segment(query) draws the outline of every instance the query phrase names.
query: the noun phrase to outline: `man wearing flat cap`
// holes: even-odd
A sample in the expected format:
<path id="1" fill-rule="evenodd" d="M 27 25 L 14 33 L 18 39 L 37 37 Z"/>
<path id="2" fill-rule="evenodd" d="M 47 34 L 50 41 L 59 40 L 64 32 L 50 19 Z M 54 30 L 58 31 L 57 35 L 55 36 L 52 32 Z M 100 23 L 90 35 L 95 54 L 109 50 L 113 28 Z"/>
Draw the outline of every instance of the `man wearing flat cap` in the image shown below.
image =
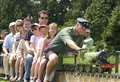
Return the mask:
<path id="1" fill-rule="evenodd" d="M 62 54 L 64 54 L 69 51 L 71 50 L 74 51 L 80 50 L 82 46 L 82 41 L 84 40 L 84 36 L 85 37 L 88 30 L 90 31 L 89 26 L 89 22 L 86 20 L 82 18 L 77 18 L 77 22 L 75 26 L 71 27 L 67 27 L 61 30 L 51 42 L 48 47 L 45 51 L 45 58 L 43 58 L 40 64 L 41 72 L 40 71 L 41 75 L 42 76 L 44 69 L 43 65 L 44 67 L 45 65 L 43 64 L 47 63 L 46 68 L 46 72 L 45 77 L 43 82 L 51 82 L 51 76 L 50 76 L 51 74 L 58 62 L 58 58 L 59 56 L 57 55 Z M 41 78 L 40 81 L 41 82 Z"/>

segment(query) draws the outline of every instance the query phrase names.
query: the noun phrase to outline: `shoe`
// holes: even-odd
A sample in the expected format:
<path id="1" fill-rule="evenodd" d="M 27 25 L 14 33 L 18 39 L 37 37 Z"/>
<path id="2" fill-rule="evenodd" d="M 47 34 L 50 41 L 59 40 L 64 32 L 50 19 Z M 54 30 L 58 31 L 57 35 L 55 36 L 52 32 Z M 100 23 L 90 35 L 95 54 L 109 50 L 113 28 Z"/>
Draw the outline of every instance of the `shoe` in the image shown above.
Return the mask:
<path id="1" fill-rule="evenodd" d="M 12 75 L 9 80 L 12 81 L 14 77 Z"/>
<path id="2" fill-rule="evenodd" d="M 36 82 L 34 80 L 30 80 L 30 82 Z"/>
<path id="3" fill-rule="evenodd" d="M 24 79 L 24 82 L 30 82 L 28 81 Z"/>
<path id="4" fill-rule="evenodd" d="M 9 75 L 5 75 L 4 80 L 9 80 Z"/>
<path id="5" fill-rule="evenodd" d="M 19 82 L 23 79 L 20 77 L 15 81 Z"/>
<path id="6" fill-rule="evenodd" d="M 15 76 L 12 80 L 11 78 L 11 81 L 16 81 L 18 77 L 19 76 Z"/>

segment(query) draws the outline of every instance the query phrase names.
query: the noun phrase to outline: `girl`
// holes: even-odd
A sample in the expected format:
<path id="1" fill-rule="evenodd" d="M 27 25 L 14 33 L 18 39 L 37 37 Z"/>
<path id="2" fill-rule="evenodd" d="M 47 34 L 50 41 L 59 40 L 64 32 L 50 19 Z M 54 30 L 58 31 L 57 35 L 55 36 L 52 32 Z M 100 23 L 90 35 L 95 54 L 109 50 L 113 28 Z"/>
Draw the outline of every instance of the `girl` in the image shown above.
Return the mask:
<path id="1" fill-rule="evenodd" d="M 41 26 L 39 26 L 39 28 L 36 33 L 36 32 L 35 33 L 33 32 L 34 35 L 31 37 L 31 40 L 34 39 L 34 42 L 33 41 L 31 41 L 31 46 L 34 48 L 34 59 L 33 59 L 32 68 L 31 68 L 31 82 L 33 82 L 36 79 L 37 76 L 37 71 L 38 71 L 39 63 L 38 62 L 40 62 L 41 56 L 42 55 L 42 50 L 43 48 L 42 48 L 44 44 L 44 40 L 45 40 L 46 35 L 48 31 L 47 31 L 48 28 L 47 27 L 46 25 L 41 25 Z M 38 34 L 37 34 L 38 33 Z M 38 36 L 37 36 L 38 35 Z"/>
<path id="2" fill-rule="evenodd" d="M 50 24 L 49 25 L 49 29 L 48 36 L 44 42 L 44 48 L 43 46 L 44 49 L 47 48 L 47 47 L 52 40 L 52 38 L 53 40 L 58 31 L 58 28 L 56 23 L 52 23 Z M 38 80 L 37 78 L 36 82 L 41 82 L 42 79 L 40 78 L 42 77 L 41 74 L 45 73 L 40 71 L 42 69 L 39 69 L 38 74 Z M 53 71 L 51 75 L 51 81 L 53 79 L 54 73 Z M 43 68 L 44 70 L 44 65 Z M 43 55 L 43 57 L 44 57 L 44 56 Z M 41 62 L 41 61 L 40 60 L 40 62 Z"/>

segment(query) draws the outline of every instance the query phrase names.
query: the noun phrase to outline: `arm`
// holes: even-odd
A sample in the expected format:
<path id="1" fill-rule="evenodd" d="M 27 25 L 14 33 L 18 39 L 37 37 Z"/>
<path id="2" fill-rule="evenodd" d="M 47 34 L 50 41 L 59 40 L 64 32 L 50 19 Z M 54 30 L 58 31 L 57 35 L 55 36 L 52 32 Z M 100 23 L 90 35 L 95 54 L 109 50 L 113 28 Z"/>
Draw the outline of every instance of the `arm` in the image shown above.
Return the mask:
<path id="1" fill-rule="evenodd" d="M 61 34 L 63 35 L 60 36 L 61 39 L 64 43 L 66 45 L 70 48 L 74 50 L 80 50 L 81 49 L 73 40 L 69 33 L 65 32 Z"/>
<path id="2" fill-rule="evenodd" d="M 43 52 L 45 43 L 47 39 L 48 38 L 46 38 L 42 39 L 40 42 L 39 40 L 38 46 L 39 44 L 39 48 L 37 50 L 37 57 L 41 57 Z"/>
<path id="3" fill-rule="evenodd" d="M 8 55 L 8 51 L 6 47 L 5 49 L 3 46 L 3 53 L 4 51 L 5 55 Z"/>
<path id="4" fill-rule="evenodd" d="M 26 45 L 27 51 L 29 51 L 30 52 L 34 50 L 34 46 L 33 41 L 34 43 L 34 37 L 32 35 L 29 42 L 27 39 L 25 42 L 25 47 Z M 32 48 L 31 49 L 31 47 L 32 47 Z"/>
<path id="5" fill-rule="evenodd" d="M 4 55 L 8 55 L 9 51 L 8 53 L 9 44 L 9 40 L 7 39 L 10 39 L 6 36 L 4 40 L 2 48 L 3 48 L 3 52 L 6 54 Z"/>
<path id="6" fill-rule="evenodd" d="M 66 43 L 71 49 L 76 50 L 76 51 L 82 49 L 78 46 L 77 46 L 75 42 L 69 39 L 69 41 L 68 39 Z"/>
<path id="7" fill-rule="evenodd" d="M 17 45 L 16 47 L 16 42 L 13 42 L 12 51 L 14 53 L 16 53 L 16 51 Z"/>

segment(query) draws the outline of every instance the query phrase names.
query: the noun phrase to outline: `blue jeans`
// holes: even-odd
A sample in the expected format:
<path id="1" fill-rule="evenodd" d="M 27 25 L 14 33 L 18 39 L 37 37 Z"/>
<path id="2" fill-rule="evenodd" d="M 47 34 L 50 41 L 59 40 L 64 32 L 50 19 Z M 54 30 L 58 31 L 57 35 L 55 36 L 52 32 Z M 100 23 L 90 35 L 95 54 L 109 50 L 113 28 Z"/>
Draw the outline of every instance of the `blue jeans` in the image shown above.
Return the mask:
<path id="1" fill-rule="evenodd" d="M 24 66 L 25 67 L 24 80 L 25 80 L 29 81 L 30 79 L 31 65 L 32 67 L 33 56 L 29 54 L 28 54 L 25 59 Z"/>

